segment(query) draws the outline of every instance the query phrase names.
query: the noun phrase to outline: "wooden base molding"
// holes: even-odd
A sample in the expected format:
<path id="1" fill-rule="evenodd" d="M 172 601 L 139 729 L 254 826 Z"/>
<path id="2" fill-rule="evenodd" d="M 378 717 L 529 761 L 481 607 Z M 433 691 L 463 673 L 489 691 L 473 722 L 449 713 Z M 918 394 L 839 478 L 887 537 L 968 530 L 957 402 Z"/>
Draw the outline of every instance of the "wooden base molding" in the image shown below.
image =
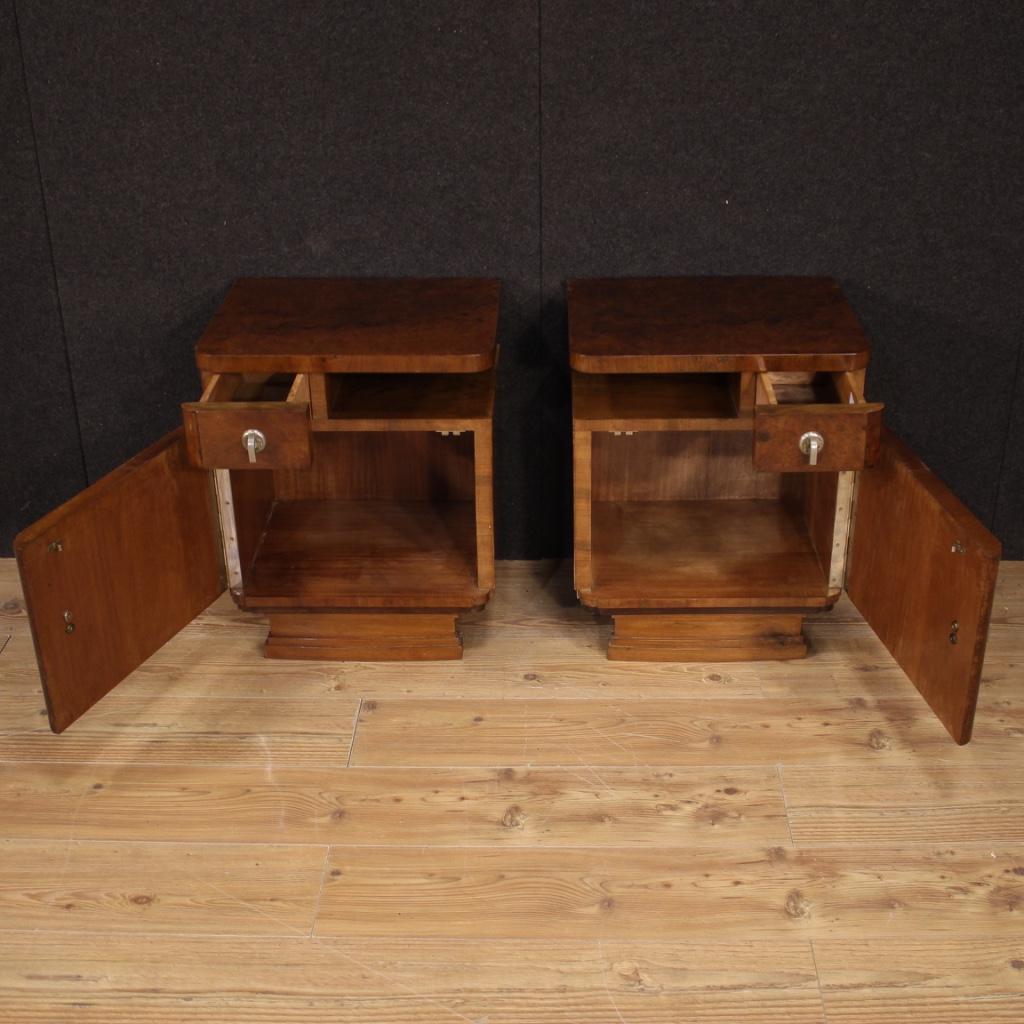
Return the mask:
<path id="1" fill-rule="evenodd" d="M 457 629 L 455 613 L 406 613 L 309 612 L 271 614 L 265 653 L 270 658 L 304 660 L 395 661 L 454 660 L 462 658 L 462 641 Z"/>
<path id="2" fill-rule="evenodd" d="M 801 614 L 751 614 L 739 613 L 705 614 L 697 613 L 683 614 L 613 613 L 613 635 L 608 650 L 608 659 L 615 660 L 696 662 L 713 661 L 789 660 L 807 656 L 807 646 L 802 630 L 803 618 Z"/>

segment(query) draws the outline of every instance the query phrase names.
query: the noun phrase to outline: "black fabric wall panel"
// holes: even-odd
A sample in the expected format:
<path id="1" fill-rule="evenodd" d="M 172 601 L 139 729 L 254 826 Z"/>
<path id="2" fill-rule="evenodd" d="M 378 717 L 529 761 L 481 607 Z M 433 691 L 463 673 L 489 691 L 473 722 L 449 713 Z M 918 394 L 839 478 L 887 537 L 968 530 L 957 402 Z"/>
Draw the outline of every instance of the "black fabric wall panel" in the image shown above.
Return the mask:
<path id="1" fill-rule="evenodd" d="M 1022 347 L 1018 368 L 1015 397 L 1008 431 L 1004 463 L 1001 475 L 995 522 L 995 531 L 1002 541 L 1004 558 L 1024 559 L 1024 347 Z"/>
<path id="2" fill-rule="evenodd" d="M 889 420 L 1020 555 L 1022 397 L 1011 423 L 1011 399 L 1024 302 L 1016 277 L 1024 255 L 1021 38 L 1024 10 L 1015 4 L 742 2 L 602 4 L 546 0 L 500 4 L 308 2 L 70 4 L 18 0 L 17 7 L 87 471 L 93 480 L 178 422 L 177 403 L 197 393 L 192 346 L 231 279 L 244 274 L 487 274 L 504 278 L 496 464 L 499 556 L 524 557 L 567 553 L 571 534 L 569 405 L 562 281 L 591 274 L 826 273 L 840 277 L 876 343 L 868 390 L 889 404 Z M 3 169 L 8 190 L 4 288 L 12 295 L 6 381 L 17 389 L 3 408 L 7 492 L 0 541 L 83 483 L 54 287 L 12 16 L 2 15 L 4 93 L 14 117 Z"/>
<path id="3" fill-rule="evenodd" d="M 8 3 L 0 7 L 0 108 L 3 112 L 4 139 L 0 148 L 0 180 L 4 192 L 0 210 L 0 305 L 2 312 L 2 383 L 0 387 L 0 478 L 4 487 L 0 507 L 0 554 L 10 555 L 12 537 L 21 528 L 86 485 L 46 231 L 46 227 L 13 5 Z"/>
<path id="4" fill-rule="evenodd" d="M 537 290 L 537 11 L 535 3 L 469 4 L 459 2 L 163 3 L 67 5 L 20 0 L 23 35 L 72 365 L 90 478 L 105 472 L 179 421 L 178 403 L 197 394 L 193 344 L 232 278 L 244 275 L 484 275 L 504 278 L 500 403 L 497 435 L 499 550 L 505 556 L 531 550 L 522 508 L 532 461 L 523 455 L 525 423 L 545 418 L 534 379 Z"/>
<path id="5" fill-rule="evenodd" d="M 939 2 L 824 4 L 811 0 L 767 4 L 728 0 L 688 3 L 593 4 L 545 0 L 542 19 L 543 288 L 552 314 L 544 323 L 549 346 L 560 355 L 565 326 L 560 305 L 563 279 L 574 276 L 766 273 L 829 274 L 840 278 L 875 343 L 868 393 L 889 404 L 888 419 L 985 522 L 992 524 L 1024 307 L 1018 279 L 1024 256 L 1024 191 L 1021 185 L 1024 8 L 1015 4 Z"/>

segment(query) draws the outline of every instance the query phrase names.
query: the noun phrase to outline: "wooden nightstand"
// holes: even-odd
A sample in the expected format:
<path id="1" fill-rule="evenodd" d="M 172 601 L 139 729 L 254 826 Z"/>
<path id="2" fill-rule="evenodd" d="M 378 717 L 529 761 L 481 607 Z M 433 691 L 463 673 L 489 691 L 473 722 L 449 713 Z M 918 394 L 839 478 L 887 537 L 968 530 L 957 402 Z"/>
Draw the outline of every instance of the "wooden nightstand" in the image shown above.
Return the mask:
<path id="1" fill-rule="evenodd" d="M 229 587 L 239 606 L 269 614 L 268 657 L 309 659 L 404 660 L 460 658 L 457 614 L 485 604 L 494 586 L 492 430 L 499 282 L 494 280 L 246 279 L 235 282 L 196 348 L 204 394 L 182 408 L 185 425 L 24 531 L 14 541 L 52 728 L 63 730 Z"/>
<path id="2" fill-rule="evenodd" d="M 583 603 L 611 614 L 615 626 L 608 657 L 627 660 L 706 661 L 799 658 L 808 653 L 802 630 L 804 614 L 831 607 L 844 589 L 958 743 L 968 742 L 977 698 L 1000 549 L 1000 544 L 904 444 L 882 427 L 882 406 L 864 398 L 864 371 L 870 355 L 867 337 L 836 283 L 830 279 L 737 277 L 576 280 L 568 285 L 570 352 L 573 380 L 575 586 Z"/>

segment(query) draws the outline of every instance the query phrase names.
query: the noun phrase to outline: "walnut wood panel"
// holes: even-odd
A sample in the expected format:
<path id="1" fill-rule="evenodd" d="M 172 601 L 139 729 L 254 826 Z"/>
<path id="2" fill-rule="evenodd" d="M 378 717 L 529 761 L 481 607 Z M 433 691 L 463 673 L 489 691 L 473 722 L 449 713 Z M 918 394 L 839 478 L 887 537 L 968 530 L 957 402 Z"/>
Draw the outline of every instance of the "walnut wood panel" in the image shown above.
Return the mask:
<path id="1" fill-rule="evenodd" d="M 800 608 L 821 607 L 828 603 L 826 577 L 802 522 L 780 501 L 735 500 L 731 501 L 662 501 L 594 502 L 592 513 L 594 589 L 581 595 L 584 603 L 601 608 L 745 608 L 749 607 Z"/>
<path id="2" fill-rule="evenodd" d="M 488 596 L 477 584 L 475 511 L 473 502 L 319 500 L 279 501 L 273 510 L 246 583 L 245 606 L 275 608 L 403 608 L 466 609 L 482 605 Z"/>
<path id="3" fill-rule="evenodd" d="M 172 843 L 78 843 L 70 841 L 24 841 L 0 840 L 0 915 L 7 929 L 169 933 L 246 933 L 256 935 L 285 935 L 307 931 L 313 922 L 325 850 L 316 846 L 233 845 L 195 846 Z"/>
<path id="4" fill-rule="evenodd" d="M 777 474 L 758 472 L 752 464 L 752 441 L 749 431 L 737 432 L 700 431 L 696 432 L 642 432 L 629 436 L 604 432 L 592 434 L 593 501 L 660 501 L 774 498 L 781 493 L 781 479 Z"/>
<path id="5" fill-rule="evenodd" d="M 568 1020 L 602 1024 L 642 1021 L 646 1024 L 709 1024 L 750 1019 L 762 1024 L 823 1024 L 812 950 L 806 941 L 738 942 L 499 941 L 349 941 L 299 935 L 276 939 L 214 936 L 148 936 L 144 942 L 120 935 L 68 935 L 0 933 L 0 1014 L 12 1024 L 72 1020 L 80 1024 L 110 1024 L 126 1014 L 141 1024 L 300 1022 L 328 1019 L 334 1024 L 423 1024 L 427 1021 L 485 1024 L 566 1024 Z"/>
<path id="6" fill-rule="evenodd" d="M 317 935 L 380 937 L 522 938 L 673 939 L 694 934 L 697 921 L 702 939 L 820 938 L 840 933 L 849 938 L 938 936 L 987 938 L 1016 930 L 1024 888 L 1024 847 L 947 848 L 765 849 L 618 850 L 474 850 L 470 858 L 462 851 L 396 848 L 332 848 L 315 929 Z"/>
<path id="7" fill-rule="evenodd" d="M 970 738 L 980 682 L 1001 545 L 901 440 L 886 430 L 878 466 L 861 474 L 858 489 L 847 588 L 855 605 L 958 743 L 966 743 Z"/>
<path id="8" fill-rule="evenodd" d="M 573 436 L 573 532 L 574 554 L 574 584 L 577 594 L 591 591 L 593 587 L 592 505 L 593 501 L 592 481 L 593 477 L 593 434 L 588 431 L 574 429 Z"/>
<path id="9" fill-rule="evenodd" d="M 231 403 L 222 407 L 193 406 L 183 409 L 193 464 L 210 469 L 257 470 L 308 466 L 310 462 L 310 427 L 308 405 L 267 403 Z M 250 463 L 242 438 L 244 433 L 251 429 L 259 430 L 266 437 L 266 447 L 256 455 L 256 463 Z"/>
<path id="10" fill-rule="evenodd" d="M 613 617 L 613 635 L 608 648 L 608 659 L 680 662 L 788 660 L 805 657 L 807 647 L 802 631 L 802 614 L 753 614 L 737 612 L 724 614 L 688 614 L 616 613 Z"/>
<path id="11" fill-rule="evenodd" d="M 500 282 L 491 279 L 247 278 L 236 280 L 202 336 L 195 354 L 201 370 L 221 372 L 462 373 L 488 370 L 494 362 Z"/>
<path id="12" fill-rule="evenodd" d="M 209 604 L 223 588 L 221 557 L 214 531 L 214 515 L 208 474 L 190 467 L 180 429 L 161 440 L 17 536 L 15 545 L 51 726 L 57 733 L 66 728 Z"/>
<path id="13" fill-rule="evenodd" d="M 770 472 L 813 472 L 826 473 L 839 470 L 857 470 L 877 462 L 882 421 L 882 406 L 878 404 L 848 405 L 829 404 L 781 405 L 757 405 L 754 415 L 754 464 L 760 470 Z M 818 432 L 825 442 L 813 467 L 799 446 L 800 438 L 806 432 Z"/>
<path id="14" fill-rule="evenodd" d="M 462 657 L 462 645 L 453 613 L 328 613 L 324 612 L 276 613 L 270 614 L 270 629 L 266 644 L 267 657 L 280 659 L 305 660 L 392 661 L 457 660 Z"/>
<path id="15" fill-rule="evenodd" d="M 848 370 L 867 365 L 870 344 L 858 320 L 834 279 L 801 277 L 688 277 L 573 280 L 567 286 L 571 366 L 587 373 L 652 373 L 787 370 Z"/>
<path id="16" fill-rule="evenodd" d="M 313 462 L 309 469 L 300 471 L 283 470 L 274 472 L 275 491 L 279 500 L 338 499 L 435 500 L 439 501 L 472 500 L 475 494 L 474 439 L 471 433 L 445 437 L 433 432 L 316 433 L 312 439 Z"/>
<path id="17" fill-rule="evenodd" d="M 493 431 L 490 421 L 477 426 L 473 434 L 474 478 L 474 510 L 476 533 L 477 586 L 481 591 L 491 592 L 495 585 L 495 547 L 493 448 Z"/>

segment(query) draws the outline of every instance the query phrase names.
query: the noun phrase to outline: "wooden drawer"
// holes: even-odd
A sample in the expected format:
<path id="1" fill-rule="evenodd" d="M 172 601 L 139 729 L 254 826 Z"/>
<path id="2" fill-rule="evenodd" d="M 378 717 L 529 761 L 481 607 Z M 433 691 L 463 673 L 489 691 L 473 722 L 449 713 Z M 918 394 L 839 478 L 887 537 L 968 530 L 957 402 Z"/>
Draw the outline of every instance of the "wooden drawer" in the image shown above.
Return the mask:
<path id="1" fill-rule="evenodd" d="M 309 395 L 308 380 L 305 375 L 279 374 L 220 374 L 212 376 L 199 402 L 184 403 L 182 408 L 189 455 L 194 465 L 211 469 L 270 469 L 307 467 L 311 462 Z M 250 431 L 258 432 L 254 440 L 264 446 L 251 454 L 246 444 L 246 434 Z"/>
<path id="2" fill-rule="evenodd" d="M 879 451 L 883 406 L 879 403 L 869 403 L 864 400 L 858 377 L 849 372 L 824 373 L 806 372 L 795 373 L 767 372 L 758 374 L 756 404 L 754 414 L 754 464 L 756 469 L 771 472 L 829 472 L 860 469 L 875 464 Z M 822 442 L 812 465 L 809 441 L 816 435 Z"/>

